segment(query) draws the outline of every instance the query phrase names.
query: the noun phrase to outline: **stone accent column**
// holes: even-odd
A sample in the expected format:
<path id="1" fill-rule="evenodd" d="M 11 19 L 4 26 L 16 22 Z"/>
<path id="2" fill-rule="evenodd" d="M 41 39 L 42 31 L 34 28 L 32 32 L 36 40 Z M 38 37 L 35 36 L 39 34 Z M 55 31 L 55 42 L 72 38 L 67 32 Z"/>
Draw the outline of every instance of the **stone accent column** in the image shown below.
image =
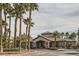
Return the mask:
<path id="1" fill-rule="evenodd" d="M 45 42 L 46 46 L 47 49 L 48 47 L 48 42 Z"/>
<path id="2" fill-rule="evenodd" d="M 37 48 L 36 43 L 37 42 L 33 42 L 33 47 L 36 48 Z"/>
<path id="3" fill-rule="evenodd" d="M 48 48 L 50 48 L 50 42 L 48 40 Z"/>
<path id="4" fill-rule="evenodd" d="M 65 42 L 65 49 L 66 47 L 66 40 Z"/>
<path id="5" fill-rule="evenodd" d="M 47 44 L 46 43 L 48 42 L 45 42 L 44 45 L 45 48 L 47 48 Z"/>

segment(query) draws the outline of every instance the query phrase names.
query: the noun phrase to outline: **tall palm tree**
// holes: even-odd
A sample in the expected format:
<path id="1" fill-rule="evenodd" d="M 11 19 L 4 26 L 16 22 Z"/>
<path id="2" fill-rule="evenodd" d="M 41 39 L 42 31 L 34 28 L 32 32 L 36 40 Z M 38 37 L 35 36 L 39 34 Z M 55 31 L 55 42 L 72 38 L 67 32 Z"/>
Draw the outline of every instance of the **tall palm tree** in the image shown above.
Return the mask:
<path id="1" fill-rule="evenodd" d="M 25 8 L 23 3 L 19 3 L 18 7 L 19 5 L 19 20 L 20 18 L 19 27 L 19 37 L 21 34 L 21 30 L 22 24 L 23 14 L 27 13 L 25 12 Z"/>
<path id="2" fill-rule="evenodd" d="M 28 33 L 28 28 L 29 22 L 29 18 L 25 19 L 23 21 L 26 26 L 26 37 Z M 33 27 L 34 25 L 34 23 L 32 21 L 30 26 Z M 26 40 L 26 46 L 27 44 L 27 38 Z M 27 49 L 27 46 L 26 47 Z"/>
<path id="3" fill-rule="evenodd" d="M 8 48 L 10 48 L 10 43 L 11 31 L 11 16 L 8 16 L 9 20 L 9 33 L 8 44 Z"/>
<path id="4" fill-rule="evenodd" d="M 56 32 L 53 32 L 53 37 L 55 38 L 54 42 L 55 40 L 55 50 L 56 48 L 56 39 L 60 37 L 60 33 L 58 31 L 54 31 Z"/>
<path id="5" fill-rule="evenodd" d="M 16 42 L 17 30 L 17 21 L 19 17 L 20 12 L 19 14 L 19 4 L 18 3 L 14 3 L 13 6 L 14 10 L 13 11 L 15 18 L 15 22 L 14 27 L 15 25 L 14 30 L 14 49 L 16 46 Z"/>
<path id="6" fill-rule="evenodd" d="M 38 5 L 34 3 L 30 3 L 28 4 L 29 16 L 29 20 L 28 31 L 28 35 L 27 33 L 28 39 L 28 52 L 30 49 L 30 36 L 32 35 L 30 35 L 31 23 L 32 19 L 31 21 L 32 17 L 31 19 L 32 11 L 34 10 L 38 10 Z"/>
<path id="7" fill-rule="evenodd" d="M 10 15 L 6 17 L 9 19 L 9 33 L 8 44 L 8 48 L 10 48 L 10 43 L 11 31 L 11 20 L 13 16 L 14 18 L 13 7 L 10 5 L 9 7 L 8 5 L 7 14 Z"/>
<path id="8" fill-rule="evenodd" d="M 0 23 L 1 21 L 0 28 L 1 31 L 0 32 L 0 37 L 2 37 L 2 12 L 4 13 L 5 23 L 5 33 L 4 31 L 5 35 L 5 41 L 6 39 L 6 12 L 8 8 L 6 7 L 11 5 L 7 3 L 0 3 Z M 2 38 L 1 39 L 1 53 L 2 51 L 3 46 L 2 43 Z M 5 12 L 3 12 L 3 11 L 4 11 Z"/>
<path id="9" fill-rule="evenodd" d="M 5 23 L 6 23 L 6 11 L 5 7 L 6 8 L 5 4 L 3 4 L 4 8 L 4 13 Z M 6 24 L 5 25 L 4 35 L 5 43 L 6 43 Z M 6 44 L 4 44 L 6 45 L 8 44 Z M 6 47 L 8 46 L 4 46 Z"/>
<path id="10" fill-rule="evenodd" d="M 6 44 L 6 34 L 7 36 L 6 32 L 7 28 L 6 30 L 6 22 L 7 14 L 7 10 L 11 8 L 9 8 L 10 6 L 10 4 L 8 3 L 3 3 L 2 6 L 2 8 L 4 12 L 3 11 L 4 15 L 5 24 L 4 28 L 5 26 L 4 35 L 5 42 Z M 6 45 L 5 43 L 6 46 L 4 47 L 7 47 L 7 43 Z"/>
<path id="11" fill-rule="evenodd" d="M 24 4 L 20 3 L 19 6 L 19 20 L 20 18 L 19 27 L 19 36 L 21 36 L 22 32 L 21 34 L 22 23 L 23 15 L 25 12 Z M 21 37 L 20 39 L 19 50 L 21 53 Z"/>
<path id="12" fill-rule="evenodd" d="M 13 4 L 14 8 L 15 18 L 15 22 L 14 27 L 15 25 L 14 30 L 14 49 L 16 46 L 16 40 L 17 28 L 17 21 L 19 16 L 18 13 L 19 11 L 18 4 Z"/>
<path id="13" fill-rule="evenodd" d="M 14 3 L 13 6 L 13 13 L 15 17 L 15 22 L 14 27 L 15 25 L 14 32 L 14 47 L 16 47 L 16 42 L 17 30 L 17 20 L 20 19 L 20 26 L 19 29 L 20 27 L 19 34 L 20 36 L 21 32 L 21 26 L 22 14 L 26 12 L 24 12 L 24 7 L 22 3 Z"/>
<path id="14" fill-rule="evenodd" d="M 3 53 L 3 49 L 2 40 L 2 4 L 0 4 L 0 52 Z"/>

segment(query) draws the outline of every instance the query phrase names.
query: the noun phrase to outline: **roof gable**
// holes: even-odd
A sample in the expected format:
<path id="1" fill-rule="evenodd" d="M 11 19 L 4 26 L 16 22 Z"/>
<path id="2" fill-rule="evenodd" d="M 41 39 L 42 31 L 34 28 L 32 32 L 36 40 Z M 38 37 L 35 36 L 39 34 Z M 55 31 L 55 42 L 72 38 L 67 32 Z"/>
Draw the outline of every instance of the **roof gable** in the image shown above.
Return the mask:
<path id="1" fill-rule="evenodd" d="M 41 37 L 42 38 L 48 41 L 52 41 L 51 40 L 45 37 L 39 35 L 39 36 L 32 40 L 34 41 L 39 38 Z M 41 39 L 40 38 L 40 40 L 41 40 Z"/>

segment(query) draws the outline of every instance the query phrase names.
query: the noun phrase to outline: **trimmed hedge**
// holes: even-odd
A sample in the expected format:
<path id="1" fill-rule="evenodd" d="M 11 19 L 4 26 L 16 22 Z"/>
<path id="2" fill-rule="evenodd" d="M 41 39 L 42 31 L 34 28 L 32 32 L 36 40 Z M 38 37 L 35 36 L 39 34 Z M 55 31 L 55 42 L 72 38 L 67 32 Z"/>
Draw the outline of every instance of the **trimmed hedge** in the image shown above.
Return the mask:
<path id="1" fill-rule="evenodd" d="M 5 48 L 2 50 L 7 51 L 19 51 L 19 48 Z"/>
<path id="2" fill-rule="evenodd" d="M 77 47 L 79 48 L 79 43 L 77 43 Z"/>
<path id="3" fill-rule="evenodd" d="M 77 49 L 78 47 L 77 46 L 73 46 L 73 49 Z"/>

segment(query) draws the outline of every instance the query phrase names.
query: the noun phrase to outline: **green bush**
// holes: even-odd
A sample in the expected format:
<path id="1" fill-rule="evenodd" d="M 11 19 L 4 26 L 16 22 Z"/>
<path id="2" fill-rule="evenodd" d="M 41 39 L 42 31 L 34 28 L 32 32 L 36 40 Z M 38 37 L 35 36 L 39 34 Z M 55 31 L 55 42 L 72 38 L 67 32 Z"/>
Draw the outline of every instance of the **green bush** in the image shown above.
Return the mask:
<path id="1" fill-rule="evenodd" d="M 78 49 L 79 48 L 79 44 L 77 44 Z"/>
<path id="2" fill-rule="evenodd" d="M 73 46 L 73 49 L 77 49 L 78 47 L 77 46 Z"/>
<path id="3" fill-rule="evenodd" d="M 5 48 L 2 50 L 7 51 L 19 51 L 19 48 Z"/>

